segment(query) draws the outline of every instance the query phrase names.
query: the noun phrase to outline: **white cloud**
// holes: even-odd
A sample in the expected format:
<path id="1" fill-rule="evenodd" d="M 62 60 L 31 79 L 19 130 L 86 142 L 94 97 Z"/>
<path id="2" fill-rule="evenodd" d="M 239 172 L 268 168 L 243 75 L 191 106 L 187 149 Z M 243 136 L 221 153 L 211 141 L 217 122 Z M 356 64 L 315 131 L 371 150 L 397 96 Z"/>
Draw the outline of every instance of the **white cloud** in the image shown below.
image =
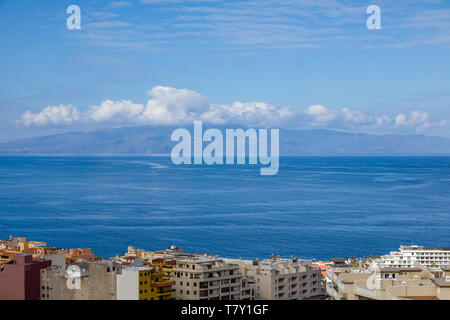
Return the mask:
<path id="1" fill-rule="evenodd" d="M 157 86 L 147 92 L 152 98 L 147 103 L 145 111 L 139 117 L 140 122 L 146 123 L 168 125 L 173 125 L 185 123 L 192 121 L 200 114 L 208 110 L 208 106 L 206 98 L 197 92 L 185 89 L 177 89 L 169 87 Z"/>
<path id="2" fill-rule="evenodd" d="M 262 102 L 235 102 L 230 105 L 211 105 L 209 110 L 205 113 L 201 115 L 201 119 L 206 122 L 217 124 L 225 124 L 227 123 L 249 125 L 261 125 L 266 126 L 279 125 L 283 123 L 283 121 L 288 120 L 295 114 L 295 111 L 287 107 L 279 107 Z"/>
<path id="3" fill-rule="evenodd" d="M 400 114 L 396 117 L 395 122 L 396 126 L 402 126 L 406 125 L 406 116 L 402 113 Z"/>
<path id="4" fill-rule="evenodd" d="M 304 113 L 314 119 L 314 125 L 319 125 L 319 126 L 327 123 L 336 119 L 338 115 L 336 111 L 329 109 L 328 109 L 321 105 L 313 105 L 304 110 Z"/>
<path id="5" fill-rule="evenodd" d="M 23 124 L 26 126 L 36 125 L 37 126 L 44 126 L 50 124 L 59 124 L 70 123 L 74 121 L 78 121 L 80 119 L 80 115 L 77 109 L 71 105 L 61 105 L 57 106 L 49 106 L 45 108 L 40 112 L 34 115 L 31 111 L 27 111 L 18 122 Z"/>
<path id="6" fill-rule="evenodd" d="M 183 125 L 191 123 L 195 120 L 201 120 L 207 123 L 221 125 L 227 124 L 258 127 L 284 127 L 309 129 L 317 127 L 331 129 L 358 131 L 378 130 L 407 132 L 414 131 L 422 131 L 433 126 L 444 126 L 448 123 L 444 120 L 434 123 L 428 112 L 413 111 L 408 114 L 401 113 L 395 116 L 385 115 L 374 115 L 362 109 L 353 109 L 346 107 L 339 109 L 330 109 L 318 104 L 301 109 L 285 106 L 279 106 L 263 102 L 235 102 L 231 104 L 210 104 L 205 96 L 191 90 L 161 86 L 157 86 L 146 92 L 150 97 L 145 104 L 124 100 L 118 101 L 106 100 L 97 106 L 92 106 L 83 112 L 70 105 L 50 106 L 35 114 L 30 111 L 26 112 L 18 122 L 26 126 L 32 126 L 57 125 L 73 123 L 119 123 L 140 125 L 144 124 L 157 125 Z"/>
<path id="7" fill-rule="evenodd" d="M 421 131 L 431 126 L 432 124 L 429 119 L 430 117 L 429 113 L 425 112 L 416 111 L 412 111 L 409 116 L 405 115 L 404 113 L 400 113 L 395 119 L 395 124 L 397 127 L 410 128 L 414 128 L 418 131 Z"/>
<path id="8" fill-rule="evenodd" d="M 93 121 L 98 122 L 103 122 L 113 120 L 125 120 L 134 121 L 144 110 L 144 104 L 135 104 L 130 101 L 126 100 L 116 102 L 109 100 L 105 100 L 107 101 L 102 102 L 100 106 L 93 106 L 86 113 L 87 118 Z"/>

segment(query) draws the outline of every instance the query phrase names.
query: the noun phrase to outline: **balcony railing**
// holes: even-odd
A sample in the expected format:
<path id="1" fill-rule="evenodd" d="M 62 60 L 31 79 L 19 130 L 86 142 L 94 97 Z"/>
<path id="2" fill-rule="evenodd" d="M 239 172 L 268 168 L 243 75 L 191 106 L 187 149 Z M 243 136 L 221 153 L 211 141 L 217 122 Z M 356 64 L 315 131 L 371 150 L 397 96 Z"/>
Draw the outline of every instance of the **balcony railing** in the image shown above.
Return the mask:
<path id="1" fill-rule="evenodd" d="M 376 298 L 377 296 L 377 291 L 374 289 L 370 289 L 359 286 L 356 286 L 356 292 L 357 294 L 361 294 L 365 296 L 370 296 L 368 297 Z"/>
<path id="2" fill-rule="evenodd" d="M 158 292 L 155 294 L 158 296 L 162 296 L 171 295 L 176 293 L 176 290 L 170 290 L 166 291 Z"/>

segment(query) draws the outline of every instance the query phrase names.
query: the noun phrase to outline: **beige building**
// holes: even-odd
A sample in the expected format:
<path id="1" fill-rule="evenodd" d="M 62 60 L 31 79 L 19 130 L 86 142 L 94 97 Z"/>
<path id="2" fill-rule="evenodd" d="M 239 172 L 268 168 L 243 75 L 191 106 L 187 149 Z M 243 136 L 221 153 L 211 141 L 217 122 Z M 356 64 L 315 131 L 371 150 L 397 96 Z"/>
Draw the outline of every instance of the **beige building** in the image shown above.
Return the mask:
<path id="1" fill-rule="evenodd" d="M 226 262 L 237 265 L 244 276 L 254 282 L 255 290 L 255 299 L 260 300 L 287 300 L 312 299 L 324 294 L 321 288 L 321 270 L 313 267 L 310 261 L 291 259 L 274 258 L 274 259 L 261 261 L 255 260 L 229 259 L 225 259 Z"/>
<path id="2" fill-rule="evenodd" d="M 382 268 L 378 270 L 372 271 L 360 268 L 338 268 L 327 270 L 327 279 L 326 290 L 328 295 L 335 300 L 446 300 L 450 299 L 450 277 L 446 276 L 442 277 L 436 277 L 434 273 L 430 272 L 424 268 Z"/>
<path id="3" fill-rule="evenodd" d="M 76 279 L 69 280 L 67 271 L 63 268 L 57 269 L 45 269 L 41 270 L 41 300 L 116 300 L 117 294 L 117 282 L 116 277 L 119 270 L 119 266 L 111 262 L 104 261 L 100 262 L 94 262 L 90 263 L 86 262 L 78 263 L 77 265 L 80 271 Z M 77 287 L 77 281 L 79 281 L 79 287 Z"/>
<path id="4" fill-rule="evenodd" d="M 189 253 L 185 252 L 180 248 L 176 246 L 171 246 L 164 250 L 156 251 L 149 251 L 142 249 L 138 249 L 133 246 L 129 246 L 124 258 L 129 257 L 137 257 L 146 262 L 151 262 L 156 259 L 169 259 L 178 260 L 183 259 L 200 256 L 205 256 L 204 254 L 194 253 Z M 217 257 L 214 255 L 206 255 L 212 257 Z"/>
<path id="5" fill-rule="evenodd" d="M 175 283 L 174 287 L 176 291 L 175 296 L 177 300 L 251 300 L 254 296 L 254 292 L 251 284 L 241 274 L 237 265 L 226 263 L 220 258 L 209 256 L 195 256 L 178 260 L 173 271 L 173 275 L 172 279 Z"/>

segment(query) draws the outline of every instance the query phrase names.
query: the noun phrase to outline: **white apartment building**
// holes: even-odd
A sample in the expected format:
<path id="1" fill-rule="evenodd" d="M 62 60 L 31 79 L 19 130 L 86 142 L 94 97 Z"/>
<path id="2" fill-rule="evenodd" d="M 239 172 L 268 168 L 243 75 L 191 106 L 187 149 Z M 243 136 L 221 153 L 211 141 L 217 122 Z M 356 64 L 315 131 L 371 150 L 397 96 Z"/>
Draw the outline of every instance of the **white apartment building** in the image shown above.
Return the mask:
<path id="1" fill-rule="evenodd" d="M 239 266 L 240 272 L 250 280 L 254 282 L 256 300 L 287 300 L 310 299 L 322 295 L 321 284 L 321 270 L 313 267 L 310 261 L 293 259 L 287 259 L 278 258 L 274 259 L 260 261 L 256 260 L 228 259 L 223 259 L 227 262 Z"/>
<path id="2" fill-rule="evenodd" d="M 120 273 L 117 274 L 117 300 L 140 300 L 140 274 L 143 272 L 150 273 L 152 269 L 145 267 L 136 267 L 132 266 L 134 267 L 121 268 Z"/>
<path id="3" fill-rule="evenodd" d="M 448 266 L 450 265 L 450 248 L 442 248 L 426 247 L 414 245 L 408 246 L 401 246 L 399 252 L 390 252 L 390 254 L 382 256 L 382 267 L 393 268 L 411 268 L 417 265 L 421 265 L 431 269 Z"/>

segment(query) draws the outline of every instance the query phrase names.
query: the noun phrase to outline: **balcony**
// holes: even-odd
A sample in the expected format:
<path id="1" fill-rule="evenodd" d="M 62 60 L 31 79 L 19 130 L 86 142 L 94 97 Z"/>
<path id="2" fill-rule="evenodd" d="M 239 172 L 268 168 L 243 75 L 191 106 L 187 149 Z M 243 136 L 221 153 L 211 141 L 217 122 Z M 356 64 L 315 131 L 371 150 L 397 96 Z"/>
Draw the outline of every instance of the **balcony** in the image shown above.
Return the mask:
<path id="1" fill-rule="evenodd" d="M 377 299 L 377 293 L 375 289 L 369 289 L 364 287 L 358 286 L 356 286 L 355 294 L 356 292 L 356 294 L 371 298 L 375 299 L 376 297 Z"/>
<path id="2" fill-rule="evenodd" d="M 172 290 L 174 289 L 165 291 L 158 292 L 157 291 L 156 296 L 160 297 L 170 295 L 174 295 L 176 292 L 176 290 Z"/>
<path id="3" fill-rule="evenodd" d="M 208 297 L 208 290 L 201 290 L 199 293 L 200 298 L 207 297 Z"/>
<path id="4" fill-rule="evenodd" d="M 161 282 L 153 283 L 152 282 L 151 287 L 169 287 L 175 285 L 175 282 L 173 281 L 163 281 L 165 282 Z"/>
<path id="5" fill-rule="evenodd" d="M 327 283 L 326 287 L 326 291 L 328 295 L 332 297 L 333 299 L 338 300 L 342 300 L 342 296 L 341 295 L 331 284 Z M 302 294 L 304 294 L 303 291 Z"/>

